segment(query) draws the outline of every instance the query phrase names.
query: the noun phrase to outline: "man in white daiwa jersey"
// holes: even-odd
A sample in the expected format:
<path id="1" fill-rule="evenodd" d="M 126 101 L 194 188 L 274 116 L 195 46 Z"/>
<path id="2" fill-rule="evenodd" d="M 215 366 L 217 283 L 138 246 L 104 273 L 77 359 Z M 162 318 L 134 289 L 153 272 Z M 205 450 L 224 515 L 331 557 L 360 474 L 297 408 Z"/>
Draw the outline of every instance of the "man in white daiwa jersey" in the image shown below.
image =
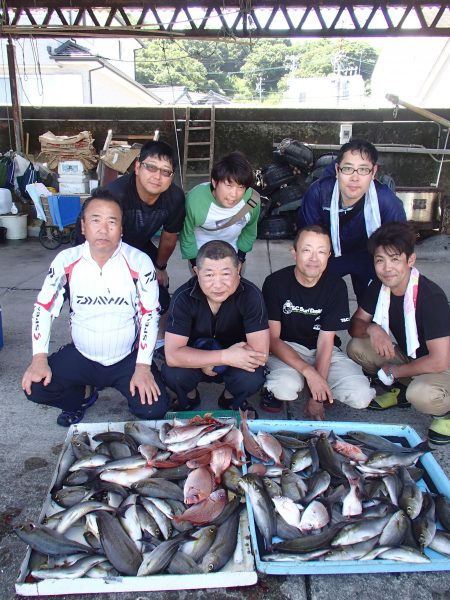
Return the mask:
<path id="1" fill-rule="evenodd" d="M 67 427 L 82 420 L 86 409 L 99 397 L 95 388 L 114 387 L 127 398 L 130 412 L 142 419 L 159 419 L 165 414 L 168 404 L 168 396 L 157 369 L 152 360 L 157 335 L 159 315 L 158 286 L 154 265 L 146 254 L 122 242 L 122 208 L 108 190 L 96 189 L 92 197 L 84 203 L 81 216 L 81 226 L 86 243 L 60 252 L 53 261 L 35 304 L 32 323 L 33 358 L 22 379 L 22 387 L 28 399 L 37 403 L 57 407 L 62 411 L 56 420 L 58 424 Z M 52 321 L 59 315 L 65 299 L 69 299 L 72 342 L 50 356 L 48 352 Z"/>
<path id="2" fill-rule="evenodd" d="M 198 251 L 206 243 L 213 240 L 219 240 L 227 242 L 232 246 L 238 254 L 240 262 L 244 263 L 247 252 L 251 251 L 257 234 L 257 224 L 260 211 L 260 204 L 252 199 L 253 172 L 251 166 L 245 156 L 239 152 L 232 152 L 215 163 L 211 172 L 211 182 L 203 183 L 196 186 L 187 194 L 186 203 L 186 216 L 180 238 L 180 245 L 182 257 L 190 260 L 192 266 L 195 266 Z"/>

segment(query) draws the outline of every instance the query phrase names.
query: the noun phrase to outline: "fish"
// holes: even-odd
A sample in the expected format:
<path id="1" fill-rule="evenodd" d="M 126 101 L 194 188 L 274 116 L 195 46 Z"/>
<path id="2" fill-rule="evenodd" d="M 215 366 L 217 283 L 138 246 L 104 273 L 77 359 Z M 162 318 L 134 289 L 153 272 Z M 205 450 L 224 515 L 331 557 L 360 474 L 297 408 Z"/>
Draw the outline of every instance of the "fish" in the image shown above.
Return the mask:
<path id="1" fill-rule="evenodd" d="M 309 533 L 324 527 L 330 522 L 330 516 L 324 504 L 316 500 L 314 500 L 308 504 L 301 515 L 300 524 L 299 528 L 302 533 Z"/>
<path id="2" fill-rule="evenodd" d="M 395 453 L 403 453 L 416 452 L 416 447 L 405 447 L 390 441 L 383 437 L 377 435 L 359 431 L 350 431 L 346 434 L 352 438 L 361 443 L 369 448 L 375 449 L 377 451 L 385 451 Z"/>
<path id="3" fill-rule="evenodd" d="M 281 541 L 273 544 L 273 549 L 275 552 L 290 553 L 298 553 L 311 552 L 329 546 L 331 541 L 337 534 L 342 527 L 342 525 L 333 525 L 322 532 L 312 535 L 302 535 L 294 539 Z"/>
<path id="4" fill-rule="evenodd" d="M 236 494 L 241 494 L 242 490 L 239 488 L 238 483 L 242 475 L 241 471 L 234 465 L 230 465 L 228 469 L 223 473 L 221 480 L 222 485 L 228 490 Z"/>
<path id="5" fill-rule="evenodd" d="M 212 545 L 216 537 L 218 528 L 216 525 L 208 525 L 198 529 L 197 531 L 191 533 L 191 540 L 185 541 L 180 547 L 180 552 L 181 552 L 187 555 L 196 562 L 201 561 Z"/>
<path id="6" fill-rule="evenodd" d="M 294 501 L 287 497 L 279 496 L 273 496 L 272 501 L 278 514 L 285 520 L 285 522 L 294 527 L 300 529 L 301 511 L 303 508 L 296 504 Z"/>
<path id="7" fill-rule="evenodd" d="M 375 547 L 378 542 L 378 538 L 375 537 L 368 540 L 357 543 L 344 546 L 340 548 L 334 548 L 323 557 L 324 561 L 339 560 L 358 560 L 362 558 Z"/>
<path id="8" fill-rule="evenodd" d="M 162 542 L 155 548 L 151 552 L 143 554 L 142 562 L 137 572 L 137 577 L 142 577 L 161 572 L 168 566 L 183 540 L 184 538 L 182 533 L 176 537 Z"/>
<path id="9" fill-rule="evenodd" d="M 239 484 L 248 495 L 248 498 L 252 507 L 255 520 L 258 529 L 262 536 L 264 541 L 265 549 L 269 551 L 272 549 L 272 542 L 276 529 L 276 525 L 275 512 L 270 498 L 265 490 L 263 482 L 259 476 L 252 474 L 246 474 L 241 479 Z"/>
<path id="10" fill-rule="evenodd" d="M 191 471 L 186 479 L 184 486 L 184 503 L 188 505 L 195 504 L 207 499 L 212 492 L 215 486 L 215 482 L 214 477 L 210 470 L 205 467 L 201 467 Z"/>
<path id="11" fill-rule="evenodd" d="M 346 525 L 344 525 L 337 535 L 331 540 L 331 546 L 337 546 L 354 544 L 360 542 L 373 538 L 380 535 L 388 521 L 390 517 L 382 517 L 378 518 L 373 518 Z"/>
<path id="12" fill-rule="evenodd" d="M 57 467 L 52 486 L 51 493 L 53 495 L 62 487 L 63 481 L 67 474 L 70 466 L 72 465 L 75 459 L 75 456 L 72 444 L 68 444 L 63 450 L 61 454 L 60 458 L 57 464 Z"/>
<path id="13" fill-rule="evenodd" d="M 348 459 L 359 462 L 366 462 L 368 458 L 368 455 L 362 451 L 360 447 L 350 443 L 343 440 L 333 432 L 331 432 L 330 436 L 332 440 L 331 444 L 334 450 Z"/>
<path id="14" fill-rule="evenodd" d="M 307 492 L 307 483 L 299 475 L 288 469 L 283 469 L 281 476 L 280 485 L 281 485 L 282 495 L 291 498 L 293 501 L 298 502 L 302 500 L 305 496 Z"/>
<path id="15" fill-rule="evenodd" d="M 214 476 L 215 483 L 220 485 L 222 476 L 230 466 L 233 450 L 230 446 L 224 444 L 221 448 L 216 448 L 211 451 L 210 468 Z"/>
<path id="16" fill-rule="evenodd" d="M 439 520 L 442 525 L 446 531 L 450 532 L 450 500 L 446 496 L 442 494 L 438 494 L 435 501 L 436 513 Z"/>
<path id="17" fill-rule="evenodd" d="M 39 569 L 31 570 L 31 575 L 38 579 L 73 579 L 82 577 L 92 568 L 108 560 L 103 556 L 85 556 L 69 566 L 65 566 L 53 568 Z"/>
<path id="18" fill-rule="evenodd" d="M 160 532 L 165 540 L 169 539 L 172 535 L 173 531 L 173 525 L 172 523 L 173 519 L 169 519 L 169 517 L 152 501 L 153 499 L 141 496 L 139 500 L 142 506 L 147 512 L 155 521 Z"/>
<path id="19" fill-rule="evenodd" d="M 89 554 L 93 554 L 96 552 L 92 548 L 68 538 L 63 534 L 53 530 L 45 526 L 39 526 L 32 523 L 26 523 L 13 529 L 14 533 L 23 541 L 29 545 L 34 551 L 51 556 L 59 556 L 67 554 L 71 554 L 77 552 L 83 552 Z"/>
<path id="20" fill-rule="evenodd" d="M 119 521 L 108 512 L 98 512 L 97 517 L 101 543 L 106 556 L 111 564 L 122 574 L 133 576 L 137 575 L 140 566 L 142 562 L 142 556 L 134 542 L 125 531 Z"/>
<path id="21" fill-rule="evenodd" d="M 240 411 L 241 421 L 241 426 L 240 426 L 243 437 L 243 441 L 246 451 L 257 459 L 263 462 L 270 462 L 270 459 L 258 443 L 256 438 L 253 433 L 249 430 L 248 426 L 247 417 L 247 411 Z"/>
<path id="22" fill-rule="evenodd" d="M 52 492 L 52 499 L 59 505 L 65 508 L 69 508 L 77 504 L 82 501 L 88 491 L 88 488 L 83 486 L 74 486 L 70 487 L 65 487 Z"/>
<path id="23" fill-rule="evenodd" d="M 410 547 L 404 546 L 400 546 L 398 547 L 389 549 L 380 554 L 379 553 L 379 558 L 397 561 L 401 562 L 414 563 L 428 563 L 432 560 L 422 552 L 416 549 Z"/>
<path id="24" fill-rule="evenodd" d="M 127 444 L 130 448 L 132 454 L 138 454 L 138 446 L 135 440 L 125 431 L 124 433 L 117 431 L 107 431 L 105 432 L 101 432 L 93 436 L 93 441 L 104 442 L 121 442 Z"/>
<path id="25" fill-rule="evenodd" d="M 110 457 L 104 455 L 98 454 L 92 454 L 92 455 L 78 459 L 69 467 L 69 472 L 74 472 L 81 469 L 92 468 L 103 466 L 109 461 L 110 461 Z"/>
<path id="26" fill-rule="evenodd" d="M 272 459 L 275 465 L 282 466 L 283 449 L 279 441 L 273 436 L 269 433 L 264 431 L 258 431 L 256 438 L 257 442 L 270 459 Z"/>
<path id="27" fill-rule="evenodd" d="M 312 466 L 312 457 L 310 447 L 297 449 L 291 458 L 290 465 L 290 469 L 294 472 L 299 472 L 304 470 L 311 466 Z"/>
<path id="28" fill-rule="evenodd" d="M 263 484 L 266 491 L 271 498 L 275 496 L 282 496 L 282 492 L 281 487 L 278 483 L 275 482 L 273 478 L 266 477 L 262 477 Z"/>
<path id="29" fill-rule="evenodd" d="M 238 531 L 240 519 L 239 511 L 235 511 L 228 519 L 221 524 L 217 530 L 215 538 L 212 544 L 200 563 L 200 567 L 204 573 L 216 572 L 226 565 L 231 558 L 236 547 L 238 535 Z"/>
<path id="30" fill-rule="evenodd" d="M 307 442 L 303 440 L 300 440 L 294 437 L 273 432 L 273 435 L 281 444 L 284 448 L 296 449 L 307 448 Z"/>
<path id="31" fill-rule="evenodd" d="M 163 478 L 158 478 L 154 477 L 143 480 L 131 485 L 131 487 L 139 494 L 146 496 L 166 499 L 168 498 L 183 501 L 184 498 L 183 493 L 179 486 Z"/>
<path id="32" fill-rule="evenodd" d="M 343 476 L 342 471 L 342 463 L 340 459 L 340 455 L 335 452 L 332 447 L 329 440 L 324 436 L 317 438 L 316 447 L 321 467 L 333 477 L 341 480 Z"/>
<path id="33" fill-rule="evenodd" d="M 429 548 L 437 552 L 446 556 L 450 557 L 450 535 L 448 532 L 437 529 L 434 537 L 428 545 Z"/>
<path id="34" fill-rule="evenodd" d="M 85 501 L 77 504 L 66 510 L 59 521 L 56 527 L 56 532 L 63 534 L 80 519 L 90 512 L 106 511 L 111 512 L 115 512 L 115 509 L 105 504 L 95 501 Z"/>
<path id="35" fill-rule="evenodd" d="M 194 560 L 188 555 L 178 550 L 174 555 L 171 560 L 167 568 L 167 572 L 171 574 L 177 575 L 194 574 L 199 574 L 203 572 L 200 567 L 195 560 Z"/>
<path id="36" fill-rule="evenodd" d="M 203 525 L 209 523 L 219 516 L 223 510 L 227 501 L 227 494 L 226 490 L 219 488 L 210 494 L 209 498 L 187 508 L 182 514 L 174 516 L 173 520 L 175 524 L 184 521 L 188 521 L 195 525 Z"/>
<path id="37" fill-rule="evenodd" d="M 412 479 L 405 467 L 400 467 L 399 473 L 402 484 L 402 491 L 399 498 L 399 507 L 403 509 L 411 519 L 415 519 L 421 512 L 423 501 L 423 495 L 421 490 Z"/>
<path id="38" fill-rule="evenodd" d="M 321 470 L 311 476 L 308 482 L 307 492 L 301 501 L 305 505 L 318 496 L 322 494 L 329 488 L 331 480 L 330 474 L 326 470 Z"/>
<path id="39" fill-rule="evenodd" d="M 202 446 L 206 446 L 220 439 L 230 432 L 233 427 L 232 422 L 230 424 L 217 428 L 202 434 L 200 438 L 197 442 L 197 446 L 201 447 Z"/>
<path id="40" fill-rule="evenodd" d="M 379 545 L 384 546 L 398 546 L 402 544 L 406 535 L 408 527 L 408 518 L 405 512 L 400 509 L 393 514 L 385 526 L 379 538 Z"/>
<path id="41" fill-rule="evenodd" d="M 400 453 L 385 451 L 381 451 L 371 454 L 367 461 L 366 460 L 365 465 L 371 468 L 377 468 L 379 469 L 397 467 L 402 466 L 406 467 L 414 464 L 420 456 L 431 451 L 427 441 L 425 441 L 416 446 L 414 453 L 413 451 L 406 453 Z"/>
<path id="42" fill-rule="evenodd" d="M 123 470 L 111 470 L 107 468 L 101 472 L 99 476 L 102 481 L 113 483 L 123 486 L 129 487 L 143 481 L 147 481 L 150 477 L 158 471 L 155 468 L 146 466 L 140 468 Z"/>
<path id="43" fill-rule="evenodd" d="M 161 440 L 158 431 L 139 421 L 134 421 L 125 423 L 124 428 L 124 432 L 134 440 L 136 444 L 148 444 L 156 447 L 159 449 L 166 450 L 166 445 Z"/>
<path id="44" fill-rule="evenodd" d="M 412 522 L 413 533 L 415 538 L 422 548 L 428 546 L 433 539 L 436 533 L 435 508 L 434 500 L 429 492 L 425 492 L 423 495 L 423 500 L 421 512 Z"/>

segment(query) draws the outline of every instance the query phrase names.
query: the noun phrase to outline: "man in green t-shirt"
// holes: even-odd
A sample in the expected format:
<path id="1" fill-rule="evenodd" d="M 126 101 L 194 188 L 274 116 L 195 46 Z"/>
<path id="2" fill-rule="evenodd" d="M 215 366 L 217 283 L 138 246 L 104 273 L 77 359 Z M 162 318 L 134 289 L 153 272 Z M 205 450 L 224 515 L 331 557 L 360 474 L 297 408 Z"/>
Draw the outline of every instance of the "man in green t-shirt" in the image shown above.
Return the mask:
<path id="1" fill-rule="evenodd" d="M 186 216 L 180 238 L 180 244 L 182 257 L 191 261 L 194 267 L 198 251 L 206 242 L 213 240 L 221 240 L 230 243 L 237 252 L 241 263 L 245 261 L 246 253 L 251 250 L 257 234 L 257 226 L 260 209 L 260 205 L 251 199 L 253 191 L 251 187 L 253 182 L 253 174 L 251 166 L 245 156 L 239 152 L 232 152 L 215 163 L 211 172 L 211 182 L 199 184 L 187 194 L 186 203 Z M 232 218 L 240 213 L 239 218 Z M 246 212 L 246 205 L 250 199 Z"/>

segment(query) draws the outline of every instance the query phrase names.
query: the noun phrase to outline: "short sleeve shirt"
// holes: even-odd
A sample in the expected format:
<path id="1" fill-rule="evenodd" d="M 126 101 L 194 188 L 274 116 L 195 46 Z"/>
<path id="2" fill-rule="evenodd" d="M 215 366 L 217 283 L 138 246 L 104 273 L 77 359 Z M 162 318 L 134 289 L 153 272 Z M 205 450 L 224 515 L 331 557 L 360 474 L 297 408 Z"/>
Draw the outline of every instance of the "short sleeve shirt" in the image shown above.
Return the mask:
<path id="1" fill-rule="evenodd" d="M 320 331 L 338 331 L 347 329 L 349 322 L 349 312 L 347 288 L 345 283 L 341 278 L 326 271 L 315 286 L 310 288 L 302 285 L 295 279 L 295 266 L 290 266 L 274 273 L 266 278 L 263 287 L 263 294 L 267 307 L 269 320 L 281 322 L 281 329 L 280 338 L 284 341 L 297 343 L 311 349 L 317 349 L 317 341 Z M 335 345 L 340 345 L 340 339 L 335 337 Z"/>
<path id="2" fill-rule="evenodd" d="M 439 286 L 420 273 L 415 316 L 420 347 L 416 351 L 417 358 L 428 354 L 427 341 L 443 337 L 450 336 L 450 310 L 448 301 L 444 292 Z M 397 296 L 390 294 L 389 323 L 390 329 L 400 349 L 407 355 L 407 349 L 404 312 L 404 296 Z M 370 315 L 374 315 L 382 283 L 377 278 L 369 284 L 360 307 Z"/>
<path id="3" fill-rule="evenodd" d="M 220 307 L 218 312 L 214 315 L 210 308 L 207 300 L 199 285 L 196 276 L 187 282 L 176 291 L 171 300 L 167 322 L 166 331 L 189 338 L 188 345 L 192 346 L 197 339 L 204 338 L 215 338 L 224 349 L 236 343 L 246 341 L 246 334 L 268 329 L 267 313 L 261 292 L 255 285 L 246 279 L 242 279 L 238 288 Z"/>
<path id="4" fill-rule="evenodd" d="M 185 215 L 185 195 L 179 187 L 173 184 L 166 191 L 162 193 L 153 205 L 147 205 L 139 197 L 136 186 L 136 177 L 133 173 L 124 175 L 108 185 L 108 189 L 121 203 L 123 210 L 123 241 L 147 253 L 150 240 L 162 227 L 167 233 L 179 233 L 183 226 Z"/>

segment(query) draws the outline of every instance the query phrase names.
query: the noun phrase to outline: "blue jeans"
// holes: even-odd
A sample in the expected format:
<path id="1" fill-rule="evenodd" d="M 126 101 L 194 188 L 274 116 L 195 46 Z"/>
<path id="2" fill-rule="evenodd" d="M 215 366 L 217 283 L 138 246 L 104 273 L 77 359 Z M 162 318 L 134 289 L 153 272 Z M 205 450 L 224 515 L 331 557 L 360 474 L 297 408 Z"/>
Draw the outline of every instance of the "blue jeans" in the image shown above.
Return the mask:
<path id="1" fill-rule="evenodd" d="M 141 419 L 161 419 L 167 411 L 169 403 L 169 397 L 164 385 L 160 374 L 155 364 L 151 366 L 152 373 L 161 392 L 159 400 L 151 405 L 147 404 L 141 404 L 139 392 L 132 396 L 130 390 L 130 381 L 135 369 L 137 353 L 137 349 L 119 362 L 110 366 L 106 366 L 85 357 L 77 350 L 73 344 L 68 344 L 47 358 L 52 372 L 52 378 L 50 384 L 46 386 L 41 383 L 32 383 L 31 394 L 26 394 L 27 398 L 35 403 L 48 405 L 70 412 L 76 411 L 83 404 L 86 384 L 99 388 L 110 387 L 117 389 L 127 399 L 130 412 Z"/>

